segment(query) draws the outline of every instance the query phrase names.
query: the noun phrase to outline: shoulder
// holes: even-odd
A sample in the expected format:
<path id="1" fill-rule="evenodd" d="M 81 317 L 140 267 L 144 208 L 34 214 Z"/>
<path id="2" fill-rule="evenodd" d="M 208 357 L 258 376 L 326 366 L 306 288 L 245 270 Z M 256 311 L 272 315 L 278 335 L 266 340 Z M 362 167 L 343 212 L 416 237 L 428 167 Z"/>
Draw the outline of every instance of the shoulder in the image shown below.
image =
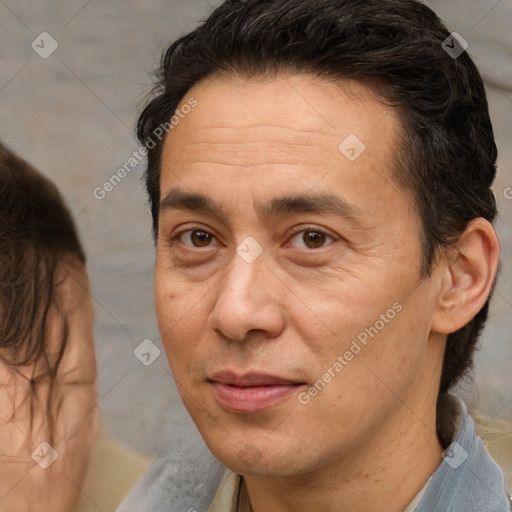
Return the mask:
<path id="1" fill-rule="evenodd" d="M 486 447 L 490 455 L 503 471 L 504 475 L 507 492 L 512 496 L 512 422 L 502 420 L 487 418 L 480 415 L 475 415 L 474 418 L 477 432 L 483 439 Z"/>

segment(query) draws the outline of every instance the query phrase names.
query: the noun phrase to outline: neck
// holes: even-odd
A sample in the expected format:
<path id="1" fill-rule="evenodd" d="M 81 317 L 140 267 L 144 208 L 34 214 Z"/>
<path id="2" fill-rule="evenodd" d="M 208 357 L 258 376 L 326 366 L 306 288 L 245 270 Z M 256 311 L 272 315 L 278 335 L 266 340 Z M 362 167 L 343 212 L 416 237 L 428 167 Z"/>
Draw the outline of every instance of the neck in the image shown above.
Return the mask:
<path id="1" fill-rule="evenodd" d="M 313 472 L 281 478 L 244 476 L 252 512 L 263 512 L 270 510 L 277 512 L 302 512 L 306 510 L 336 510 L 340 512 L 366 512 L 376 510 L 380 512 L 402 512 L 411 502 L 440 464 L 443 449 L 436 434 L 436 412 L 434 403 L 425 414 L 425 407 L 409 408 L 403 404 L 393 417 L 356 453 L 349 453 L 329 466 Z"/>

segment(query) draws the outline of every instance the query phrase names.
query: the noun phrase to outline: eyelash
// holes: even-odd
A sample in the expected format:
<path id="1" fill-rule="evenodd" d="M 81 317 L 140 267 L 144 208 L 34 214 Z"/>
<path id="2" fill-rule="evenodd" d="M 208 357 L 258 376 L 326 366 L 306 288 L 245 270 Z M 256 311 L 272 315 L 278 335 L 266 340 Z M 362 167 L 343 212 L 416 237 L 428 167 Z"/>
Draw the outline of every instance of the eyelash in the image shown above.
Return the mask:
<path id="1" fill-rule="evenodd" d="M 289 239 L 302 232 L 312 232 L 319 233 L 334 240 L 336 240 L 334 236 L 327 232 L 314 226 L 308 225 L 304 226 L 300 226 L 289 235 Z M 216 239 L 214 235 L 213 235 L 206 230 L 198 226 L 195 226 L 179 232 L 172 236 L 170 240 L 171 242 L 175 242 L 177 240 L 183 235 L 188 232 L 200 231 L 205 233 Z M 331 244 L 327 244 L 321 247 L 325 247 Z M 185 247 L 191 248 L 189 245 Z M 316 249 L 308 249 L 312 251 Z M 207 248 L 211 246 L 207 246 Z"/>
<path id="2" fill-rule="evenodd" d="M 206 230 L 198 226 L 194 227 L 191 227 L 185 230 L 183 230 L 177 233 L 170 238 L 170 242 L 174 242 L 178 240 L 180 237 L 186 233 L 191 232 L 198 231 L 203 232 L 211 236 L 211 237 L 216 239 L 215 236 L 210 233 Z M 185 246 L 189 248 L 191 247 L 187 246 Z"/>

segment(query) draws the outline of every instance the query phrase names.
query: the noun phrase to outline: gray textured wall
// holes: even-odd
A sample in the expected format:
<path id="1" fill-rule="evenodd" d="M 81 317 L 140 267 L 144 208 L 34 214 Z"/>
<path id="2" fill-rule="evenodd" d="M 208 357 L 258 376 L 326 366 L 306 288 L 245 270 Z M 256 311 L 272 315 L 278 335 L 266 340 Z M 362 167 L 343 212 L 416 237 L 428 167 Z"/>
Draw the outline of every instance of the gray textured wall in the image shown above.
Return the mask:
<path id="1" fill-rule="evenodd" d="M 96 311 L 97 356 L 99 365 L 100 404 L 113 433 L 128 444 L 147 453 L 166 451 L 176 439 L 188 440 L 197 434 L 180 403 L 163 353 L 150 367 L 144 367 L 132 353 L 143 339 L 151 339 L 162 349 L 153 312 L 152 283 L 153 252 L 148 209 L 140 180 L 143 165 L 139 165 L 102 200 L 95 199 L 93 192 L 127 161 L 137 148 L 133 135 L 133 128 L 150 82 L 149 72 L 157 62 L 162 49 L 177 36 L 189 30 L 210 11 L 213 3 L 205 0 L 143 1 L 56 0 L 49 2 L 2 0 L 0 4 L 0 138 L 53 179 L 63 192 L 74 212 L 87 251 Z M 495 188 L 501 213 L 497 228 L 502 241 L 503 269 L 494 300 L 492 314 L 477 361 L 476 385 L 461 391 L 489 415 L 512 419 L 512 346 L 510 342 L 512 322 L 512 199 L 505 198 L 507 187 L 512 187 L 512 37 L 508 27 L 512 21 L 512 1 L 449 1 L 431 2 L 453 30 L 459 32 L 469 43 L 469 51 L 475 58 L 486 78 L 500 153 L 500 173 Z M 34 40 L 43 56 L 52 48 L 48 36 L 36 37 L 47 31 L 58 43 L 58 49 L 45 60 L 30 46 Z"/>

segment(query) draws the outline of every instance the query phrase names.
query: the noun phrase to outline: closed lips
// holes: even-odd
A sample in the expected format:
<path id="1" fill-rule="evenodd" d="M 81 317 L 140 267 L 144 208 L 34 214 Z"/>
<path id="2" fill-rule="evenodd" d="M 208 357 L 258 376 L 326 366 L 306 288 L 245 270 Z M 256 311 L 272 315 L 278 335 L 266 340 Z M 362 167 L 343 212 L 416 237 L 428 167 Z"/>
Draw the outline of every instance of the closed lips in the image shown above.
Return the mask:
<path id="1" fill-rule="evenodd" d="M 213 375 L 209 380 L 217 383 L 239 387 L 249 387 L 272 386 L 290 386 L 299 385 L 304 383 L 271 375 L 251 373 L 239 376 L 232 372 L 228 372 L 219 372 Z"/>

